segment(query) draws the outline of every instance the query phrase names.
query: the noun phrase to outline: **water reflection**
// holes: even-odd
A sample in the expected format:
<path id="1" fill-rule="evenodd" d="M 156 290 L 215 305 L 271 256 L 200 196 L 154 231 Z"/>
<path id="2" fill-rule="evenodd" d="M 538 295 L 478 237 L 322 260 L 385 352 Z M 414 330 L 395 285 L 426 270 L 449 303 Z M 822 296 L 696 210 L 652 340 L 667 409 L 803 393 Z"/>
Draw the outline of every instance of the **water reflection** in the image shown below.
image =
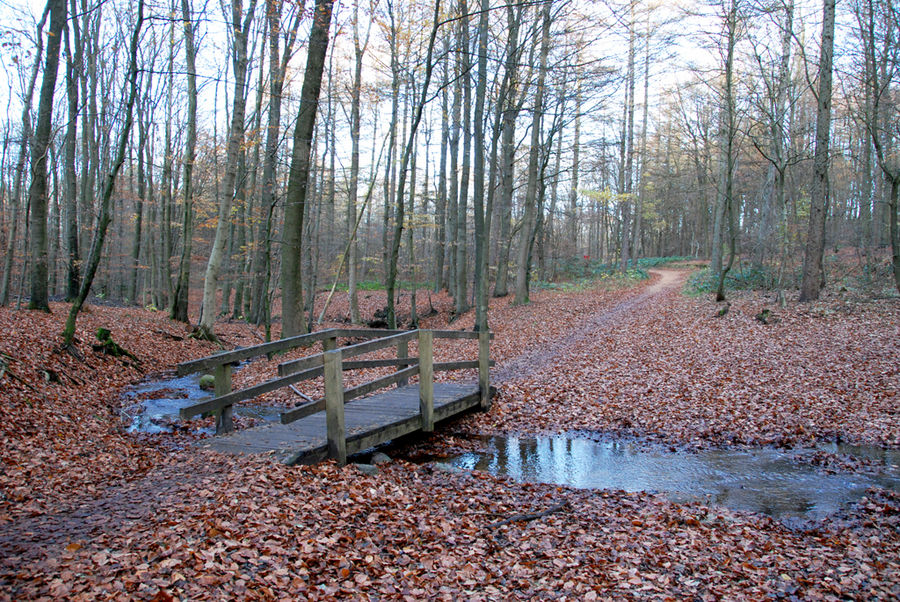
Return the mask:
<path id="1" fill-rule="evenodd" d="M 623 441 L 600 442 L 587 439 L 564 437 L 521 438 L 513 436 L 486 438 L 486 451 L 482 453 L 466 453 L 444 461 L 457 468 L 480 470 L 510 477 L 518 481 L 542 482 L 584 488 L 660 492 L 679 502 L 695 499 L 707 500 L 733 509 L 763 513 L 777 517 L 821 518 L 838 510 L 844 503 L 860 498 L 868 487 L 879 486 L 900 491 L 900 471 L 897 467 L 900 451 L 833 445 L 824 451 L 853 455 L 878 462 L 881 468 L 876 475 L 845 472 L 830 474 L 797 459 L 798 452 L 767 448 L 751 450 L 718 450 L 695 453 L 648 451 Z"/>

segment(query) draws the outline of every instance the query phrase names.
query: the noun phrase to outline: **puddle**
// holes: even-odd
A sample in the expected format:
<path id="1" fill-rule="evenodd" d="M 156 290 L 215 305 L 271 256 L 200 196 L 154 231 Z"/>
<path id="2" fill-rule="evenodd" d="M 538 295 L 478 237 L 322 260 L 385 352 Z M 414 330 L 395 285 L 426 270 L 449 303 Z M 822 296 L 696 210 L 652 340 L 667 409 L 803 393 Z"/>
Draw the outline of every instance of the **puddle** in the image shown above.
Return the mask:
<path id="1" fill-rule="evenodd" d="M 900 451 L 826 444 L 819 451 L 852 455 L 878 467 L 865 473 L 825 471 L 799 459 L 818 450 L 780 450 L 771 448 L 703 451 L 698 453 L 687 452 L 647 451 L 626 442 L 606 442 L 564 437 L 521 438 L 512 436 L 486 438 L 484 453 L 470 452 L 439 461 L 445 465 L 464 470 L 479 470 L 528 482 L 538 482 L 587 488 L 658 492 L 677 502 L 698 500 L 721 505 L 734 510 L 762 513 L 778 518 L 820 519 L 837 511 L 845 504 L 859 499 L 869 487 L 883 487 L 900 492 Z"/>
<path id="2" fill-rule="evenodd" d="M 199 385 L 201 374 L 192 374 L 185 376 L 144 382 L 129 388 L 124 394 L 126 409 L 122 411 L 123 418 L 129 425 L 127 431 L 154 434 L 174 431 L 174 424 L 178 419 L 180 409 L 200 402 L 212 397 L 212 392 L 202 390 Z M 240 404 L 234 406 L 234 416 L 254 418 L 266 421 L 279 421 L 283 408 L 269 406 Z M 197 431 L 212 434 L 215 428 L 209 427 Z"/>

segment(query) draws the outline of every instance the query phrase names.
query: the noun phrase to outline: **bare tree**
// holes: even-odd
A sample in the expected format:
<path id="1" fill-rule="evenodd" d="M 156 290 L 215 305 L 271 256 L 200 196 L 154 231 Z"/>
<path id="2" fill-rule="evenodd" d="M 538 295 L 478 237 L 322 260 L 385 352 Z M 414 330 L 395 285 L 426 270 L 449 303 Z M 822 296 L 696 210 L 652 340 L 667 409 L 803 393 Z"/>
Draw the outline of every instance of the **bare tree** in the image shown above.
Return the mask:
<path id="1" fill-rule="evenodd" d="M 78 297 L 72 303 L 63 332 L 64 345 L 70 347 L 73 341 L 77 317 L 89 293 L 100 262 L 108 226 L 112 219 L 112 197 L 118 173 L 124 161 L 133 120 L 133 108 L 139 91 L 138 50 L 144 18 L 144 0 L 138 0 L 136 21 L 132 31 L 129 53 L 129 64 L 126 80 L 128 84 L 128 93 L 123 112 L 124 121 L 120 133 L 115 156 L 109 172 L 106 176 L 100 202 L 100 211 L 97 228 L 94 233 L 84 275 Z"/>
<path id="2" fill-rule="evenodd" d="M 248 54 L 248 41 L 257 0 L 251 0 L 245 15 L 243 12 L 241 0 L 233 0 L 231 7 L 231 18 L 229 26 L 231 33 L 234 86 L 231 121 L 226 148 L 226 161 L 222 193 L 219 199 L 216 232 L 206 271 L 200 321 L 196 333 L 199 338 L 216 340 L 213 328 L 217 316 L 215 302 L 218 277 L 227 244 L 231 221 L 230 214 L 236 190 L 237 174 L 239 157 L 244 136 L 244 127 L 246 100 L 246 82 L 249 59 Z"/>
<path id="3" fill-rule="evenodd" d="M 306 69 L 304 75 L 299 113 L 293 136 L 293 151 L 285 207 L 282 264 L 282 338 L 291 337 L 305 332 L 307 327 L 303 312 L 303 302 L 301 262 L 302 237 L 309 182 L 311 149 L 325 60 L 327 52 L 333 0 L 316 0 L 313 17 L 313 24 L 310 34 Z"/>
<path id="4" fill-rule="evenodd" d="M 31 298 L 28 308 L 49 311 L 48 284 L 48 249 L 47 228 L 48 194 L 47 159 L 52 131 L 53 100 L 57 76 L 63 29 L 65 25 L 67 9 L 66 0 L 48 0 L 50 19 L 43 77 L 39 100 L 38 116 L 31 148 L 31 182 L 29 190 L 31 241 Z"/>
<path id="5" fill-rule="evenodd" d="M 809 224 L 804 258 L 800 297 L 800 301 L 815 301 L 824 283 L 823 263 L 825 240 L 825 223 L 829 197 L 828 174 L 832 96 L 832 73 L 836 0 L 823 0 L 823 20 L 820 55 L 819 59 L 816 132 Z"/>

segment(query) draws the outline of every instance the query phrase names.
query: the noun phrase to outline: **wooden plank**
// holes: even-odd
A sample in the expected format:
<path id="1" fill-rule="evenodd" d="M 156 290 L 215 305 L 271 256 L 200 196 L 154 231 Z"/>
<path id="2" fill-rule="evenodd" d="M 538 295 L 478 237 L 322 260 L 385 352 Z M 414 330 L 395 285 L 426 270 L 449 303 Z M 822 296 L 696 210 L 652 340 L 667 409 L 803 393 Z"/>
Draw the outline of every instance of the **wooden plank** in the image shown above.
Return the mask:
<path id="1" fill-rule="evenodd" d="M 479 388 L 481 395 L 481 409 L 484 411 L 489 411 L 491 407 L 491 399 L 489 385 L 489 350 L 490 332 L 479 332 L 479 351 L 478 356 L 479 378 Z"/>
<path id="2" fill-rule="evenodd" d="M 232 386 L 232 369 L 231 364 L 222 364 L 215 367 L 214 372 L 214 393 L 217 398 L 224 396 L 231 392 Z M 232 404 L 221 406 L 216 415 L 216 427 L 215 431 L 217 435 L 233 431 L 233 419 Z"/>
<path id="3" fill-rule="evenodd" d="M 329 457 L 327 412 L 320 411 L 290 424 L 269 424 L 206 440 L 199 444 L 224 453 L 267 453 L 290 463 L 311 463 Z M 345 453 L 351 454 L 384 442 L 421 429 L 419 385 L 388 391 L 350 403 L 343 404 Z M 480 405 L 480 391 L 476 384 L 434 383 L 434 421 L 438 422 Z"/>
<path id="4" fill-rule="evenodd" d="M 405 379 L 418 373 L 419 368 L 418 364 L 398 371 L 386 376 L 344 391 L 344 399 L 347 400 L 362 396 Z"/>
<path id="5" fill-rule="evenodd" d="M 396 354 L 398 358 L 405 359 L 409 357 L 408 346 L 408 340 L 403 340 L 397 342 L 397 350 Z M 398 387 L 403 387 L 408 385 L 408 379 L 404 379 L 397 381 Z"/>
<path id="6" fill-rule="evenodd" d="M 323 398 L 291 409 L 280 414 L 280 422 L 283 424 L 287 424 L 324 410 L 325 408 L 325 399 Z"/>
<path id="7" fill-rule="evenodd" d="M 420 330 L 418 338 L 419 360 L 419 403 L 421 418 L 421 427 L 424 432 L 434 432 L 434 394 L 433 371 L 433 336 L 430 331 Z"/>
<path id="8" fill-rule="evenodd" d="M 393 422 L 382 424 L 368 431 L 347 436 L 347 455 L 353 454 L 416 431 L 420 429 L 420 418 L 416 415 L 412 415 L 405 418 L 399 418 Z M 468 393 L 443 405 L 444 412 L 436 413 L 436 419 L 441 420 L 477 406 L 479 402 L 479 392 L 472 386 L 468 386 Z M 327 458 L 327 450 L 324 445 L 319 445 L 297 450 L 283 457 L 286 464 L 309 464 L 318 462 Z"/>
<path id="9" fill-rule="evenodd" d="M 449 330 L 432 330 L 434 338 L 449 339 L 478 339 L 480 333 L 475 331 Z M 489 333 L 490 338 L 494 337 L 493 333 Z"/>
<path id="10" fill-rule="evenodd" d="M 211 368 L 226 363 L 236 363 L 248 359 L 271 353 L 274 353 L 313 343 L 329 336 L 335 336 L 330 334 L 334 329 L 324 330 L 261 344 L 218 354 L 199 359 L 181 363 L 176 366 L 176 373 L 179 377 Z"/>
<path id="11" fill-rule="evenodd" d="M 341 356 L 341 350 L 325 352 L 325 392 L 327 435 L 329 457 L 335 459 L 340 466 L 346 464 L 347 452 L 346 443 L 344 396 L 342 383 Z"/>
<path id="12" fill-rule="evenodd" d="M 342 357 L 345 359 L 387 347 L 400 341 L 404 340 L 408 341 L 416 336 L 416 331 L 403 331 L 398 334 L 340 348 L 342 352 Z M 279 375 L 287 375 L 299 369 L 303 369 L 320 361 L 321 354 L 317 354 L 280 364 L 279 363 L 278 370 Z"/>
<path id="13" fill-rule="evenodd" d="M 406 366 L 414 364 L 418 362 L 418 358 L 414 357 L 409 357 L 405 358 L 391 358 L 381 359 L 363 360 L 343 361 L 343 371 L 357 369 L 365 369 L 378 367 L 397 366 Z"/>
<path id="14" fill-rule="evenodd" d="M 344 391 L 344 403 L 395 383 L 401 379 L 413 376 L 418 372 L 418 366 L 416 365 L 364 384 Z M 325 409 L 325 399 L 320 399 L 297 407 L 282 413 L 280 417 L 281 424 L 288 424 Z"/>
<path id="15" fill-rule="evenodd" d="M 305 370 L 323 365 L 323 353 L 316 353 L 316 354 L 293 360 L 279 364 L 277 368 L 277 372 L 279 376 L 285 376 Z"/>
<path id="16" fill-rule="evenodd" d="M 341 338 L 385 338 L 383 337 L 410 332 L 409 330 L 391 329 L 344 329 L 338 328 L 333 330 L 336 337 Z"/>

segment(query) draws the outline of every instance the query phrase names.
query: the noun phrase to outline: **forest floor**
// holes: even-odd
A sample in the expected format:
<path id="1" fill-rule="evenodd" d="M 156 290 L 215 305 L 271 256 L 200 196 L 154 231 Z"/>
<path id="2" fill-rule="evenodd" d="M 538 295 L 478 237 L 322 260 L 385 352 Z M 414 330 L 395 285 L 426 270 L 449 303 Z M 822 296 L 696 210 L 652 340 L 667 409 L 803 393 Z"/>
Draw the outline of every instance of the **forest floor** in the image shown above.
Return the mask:
<path id="1" fill-rule="evenodd" d="M 52 304 L 53 314 L 0 309 L 0 599 L 397 599 L 681 599 L 685 598 L 892 599 L 900 598 L 900 495 L 878 489 L 835 515 L 800 526 L 697 502 L 677 504 L 659 495 L 522 483 L 478 472 L 456 473 L 395 459 L 372 477 L 350 466 L 286 467 L 263 457 L 232 457 L 196 450 L 194 433 L 136 435 L 125 432 L 121 394 L 128 385 L 171 369 L 175 363 L 216 352 L 216 346 L 186 338 L 187 330 L 154 311 L 93 306 L 79 320 L 77 358 L 59 347 L 65 305 Z M 466 436 L 502 433 L 539 434 L 579 431 L 668 445 L 685 451 L 715 447 L 806 446 L 830 440 L 900 448 L 900 300 L 868 298 L 830 288 L 819 303 L 776 305 L 771 294 L 733 293 L 725 316 L 711 300 L 681 294 L 686 271 L 657 270 L 652 279 L 634 286 L 535 293 L 529 306 L 512 306 L 509 299 L 494 299 L 490 315 L 498 394 L 491 412 L 467 416 L 412 447 L 440 455 L 466 445 Z M 422 320 L 424 327 L 472 328 L 471 311 L 448 326 L 450 298 L 434 294 L 429 302 L 438 313 Z M 140 360 L 118 359 L 92 351 L 93 333 L 101 326 Z M 216 326 L 227 345 L 258 343 L 260 334 L 242 322 L 222 322 Z M 269 364 L 259 361 L 236 373 L 236 385 L 259 377 Z M 364 315 L 383 305 L 383 293 L 363 293 Z M 331 307 L 332 326 L 347 312 L 345 296 Z M 824 467 L 847 464 L 847 458 L 823 453 L 818 459 Z M 767 325 L 754 318 L 764 307 L 772 312 Z M 421 312 L 430 309 L 428 296 L 420 295 Z"/>

